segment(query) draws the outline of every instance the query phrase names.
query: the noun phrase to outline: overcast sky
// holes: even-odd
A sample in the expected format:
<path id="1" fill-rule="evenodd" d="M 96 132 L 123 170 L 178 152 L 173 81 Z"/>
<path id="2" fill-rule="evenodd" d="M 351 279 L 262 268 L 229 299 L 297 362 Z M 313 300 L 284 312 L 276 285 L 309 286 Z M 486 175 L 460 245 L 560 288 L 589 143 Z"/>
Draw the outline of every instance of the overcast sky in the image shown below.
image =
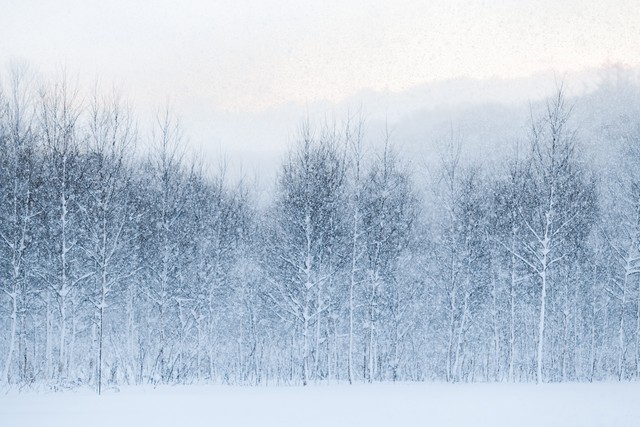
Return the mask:
<path id="1" fill-rule="evenodd" d="M 313 103 L 338 103 L 364 92 L 398 93 L 433 82 L 459 78 L 487 79 L 522 78 L 544 71 L 573 72 L 613 63 L 640 66 L 640 6 L 638 0 L 467 0 L 391 1 L 339 0 L 308 1 L 298 0 L 187 0 L 177 1 L 155 0 L 0 0 L 0 62 L 5 64 L 16 59 L 28 61 L 45 74 L 63 67 L 89 81 L 97 79 L 117 86 L 143 110 L 171 101 L 185 122 L 195 144 L 209 151 L 233 149 L 235 143 L 248 150 L 260 140 L 261 128 L 272 137 L 285 128 L 269 122 L 267 111 L 288 110 L 287 120 Z M 233 141 L 235 129 L 244 141 Z M 214 137 L 216 126 L 225 131 Z"/>

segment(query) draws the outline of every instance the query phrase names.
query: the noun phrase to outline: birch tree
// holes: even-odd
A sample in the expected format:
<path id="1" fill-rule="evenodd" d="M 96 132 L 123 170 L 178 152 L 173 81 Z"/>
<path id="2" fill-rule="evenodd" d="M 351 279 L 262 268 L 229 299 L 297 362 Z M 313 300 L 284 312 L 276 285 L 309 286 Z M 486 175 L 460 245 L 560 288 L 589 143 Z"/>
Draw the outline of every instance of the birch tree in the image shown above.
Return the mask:
<path id="1" fill-rule="evenodd" d="M 349 256 L 350 260 L 348 286 L 348 337 L 347 360 L 347 379 L 351 385 L 354 380 L 354 363 L 353 359 L 355 338 L 356 306 L 357 302 L 356 297 L 360 286 L 364 281 L 363 272 L 365 268 L 363 264 L 364 250 L 363 243 L 364 231 L 362 207 L 364 163 L 364 123 L 361 119 L 354 126 L 349 122 L 346 128 L 346 137 L 347 149 L 350 154 L 349 158 L 347 179 L 349 184 L 349 217 L 347 221 L 349 225 Z"/>
<path id="2" fill-rule="evenodd" d="M 506 283 L 508 320 L 508 334 L 506 338 L 508 345 L 506 375 L 508 382 L 514 382 L 516 378 L 517 361 L 524 356 L 523 351 L 517 344 L 518 338 L 522 332 L 522 310 L 530 304 L 525 285 L 531 275 L 526 265 L 516 256 L 520 242 L 523 237 L 523 225 L 520 219 L 519 212 L 523 203 L 524 192 L 523 187 L 526 183 L 526 175 L 520 160 L 516 157 L 506 168 L 504 176 L 498 179 L 493 185 L 494 197 L 492 201 L 493 216 L 491 222 L 491 237 L 496 240 L 495 263 L 500 275 Z"/>
<path id="3" fill-rule="evenodd" d="M 595 197 L 593 188 L 582 172 L 577 160 L 576 147 L 577 139 L 568 122 L 570 110 L 567 106 L 564 92 L 561 88 L 555 97 L 547 102 L 544 115 L 532 123 L 530 141 L 531 147 L 529 169 L 525 199 L 519 209 L 519 216 L 526 234 L 519 248 L 514 254 L 536 274 L 539 298 L 536 343 L 536 381 L 542 383 L 543 379 L 548 293 L 551 286 L 561 286 L 560 277 L 557 271 L 560 262 L 570 262 L 576 251 L 576 243 L 584 239 L 590 232 L 592 221 L 590 217 Z"/>
<path id="4" fill-rule="evenodd" d="M 332 140 L 327 138 L 315 138 L 306 127 L 300 136 L 299 143 L 282 167 L 279 179 L 277 196 L 273 212 L 275 227 L 270 241 L 269 256 L 269 278 L 273 291 L 269 293 L 269 297 L 279 309 L 278 315 L 294 328 L 295 339 L 300 341 L 300 378 L 304 386 L 310 381 L 312 326 L 327 308 L 322 289 L 334 273 L 334 267 L 329 266 L 330 251 L 336 247 L 335 232 L 338 223 L 337 211 L 339 205 L 344 176 L 343 162 Z"/>
<path id="5" fill-rule="evenodd" d="M 130 115 L 117 98 L 111 100 L 100 99 L 96 93 L 90 110 L 88 149 L 85 160 L 88 184 L 83 199 L 79 202 L 87 234 L 85 250 L 87 260 L 91 263 L 95 290 L 89 298 L 96 311 L 97 335 L 97 387 L 99 395 L 102 391 L 106 312 L 115 302 L 114 296 L 125 293 L 126 287 L 123 282 L 133 275 L 135 267 L 126 259 L 130 253 L 133 234 L 130 220 L 133 216 L 130 199 L 130 167 L 126 158 L 132 151 L 136 136 Z"/>
<path id="6" fill-rule="evenodd" d="M 408 290 L 400 279 L 399 262 L 404 250 L 408 247 L 416 213 L 416 201 L 408 174 L 391 148 L 387 140 L 383 151 L 367 174 L 362 197 L 362 208 L 366 266 L 367 296 L 367 330 L 365 377 L 368 381 L 372 381 L 376 373 L 376 352 L 379 333 L 385 330 L 390 336 L 389 367 L 393 381 L 398 378 L 398 367 L 400 360 L 400 344 L 406 332 L 400 327 L 413 290 Z"/>
<path id="7" fill-rule="evenodd" d="M 444 309 L 443 330 L 446 330 L 445 347 L 445 376 L 448 381 L 460 381 L 463 376 L 463 361 L 474 355 L 467 355 L 465 349 L 472 346 L 468 332 L 475 322 L 479 323 L 484 320 L 480 318 L 484 313 L 482 293 L 486 291 L 490 266 L 486 244 L 487 236 L 487 215 L 477 166 L 463 164 L 461 158 L 462 142 L 452 137 L 445 145 L 441 158 L 441 165 L 433 187 L 436 191 L 436 199 L 439 204 L 439 212 L 433 257 L 435 266 L 433 273 Z"/>
<path id="8" fill-rule="evenodd" d="M 615 191 L 606 195 L 607 223 L 603 229 L 605 238 L 611 250 L 614 272 L 606 289 L 618 306 L 618 318 L 616 336 L 617 346 L 616 369 L 619 380 L 627 377 L 627 366 L 629 361 L 635 365 L 634 376 L 640 377 L 640 279 L 640 211 L 640 150 L 638 146 L 638 130 L 630 129 L 623 139 L 621 166 L 610 183 Z M 635 348 L 632 361 L 628 350 L 632 340 Z"/>
<path id="9" fill-rule="evenodd" d="M 51 264 L 41 275 L 55 296 L 58 307 L 59 320 L 58 331 L 58 358 L 56 378 L 64 378 L 69 374 L 68 370 L 70 359 L 74 354 L 66 347 L 74 342 L 75 314 L 80 302 L 80 290 L 78 285 L 91 276 L 80 262 L 82 233 L 77 202 L 80 191 L 82 171 L 81 152 L 81 139 L 78 120 L 81 113 L 78 90 L 64 75 L 60 81 L 45 87 L 40 91 L 39 125 L 43 140 L 47 173 L 48 200 L 41 208 L 46 211 L 49 235 Z M 69 335 L 69 320 L 72 330 Z"/>
<path id="10" fill-rule="evenodd" d="M 37 194 L 41 186 L 41 181 L 38 172 L 41 166 L 37 153 L 37 142 L 34 128 L 33 93 L 29 83 L 27 71 L 17 67 L 10 70 L 10 81 L 6 99 L 0 94 L 0 168 L 3 172 L 0 181 L 0 260 L 2 268 L 9 271 L 1 289 L 10 300 L 10 323 L 7 353 L 2 372 L 2 381 L 25 380 L 27 375 L 26 332 L 26 318 L 29 310 L 34 310 L 33 302 L 36 290 L 29 284 L 35 261 L 30 254 L 33 248 L 38 212 L 36 202 Z M 20 368 L 17 372 L 13 369 L 18 334 L 20 335 L 23 354 L 19 354 Z"/>
<path id="11" fill-rule="evenodd" d="M 148 175 L 144 178 L 150 179 L 150 189 L 145 182 L 139 190 L 145 192 L 142 198 L 147 215 L 147 223 L 143 225 L 141 235 L 145 268 L 144 274 L 147 279 L 146 285 L 140 290 L 151 304 L 154 321 L 151 326 L 155 332 L 155 337 L 149 335 L 147 345 L 155 348 L 151 361 L 149 380 L 156 382 L 167 382 L 172 374 L 169 361 L 173 357 L 172 348 L 171 332 L 176 325 L 173 321 L 176 309 L 175 300 L 179 280 L 180 260 L 180 244 L 182 240 L 182 218 L 185 214 L 186 190 L 187 185 L 183 160 L 182 131 L 177 121 L 171 115 L 167 108 L 163 113 L 158 115 L 153 133 L 153 153 L 147 166 Z"/>

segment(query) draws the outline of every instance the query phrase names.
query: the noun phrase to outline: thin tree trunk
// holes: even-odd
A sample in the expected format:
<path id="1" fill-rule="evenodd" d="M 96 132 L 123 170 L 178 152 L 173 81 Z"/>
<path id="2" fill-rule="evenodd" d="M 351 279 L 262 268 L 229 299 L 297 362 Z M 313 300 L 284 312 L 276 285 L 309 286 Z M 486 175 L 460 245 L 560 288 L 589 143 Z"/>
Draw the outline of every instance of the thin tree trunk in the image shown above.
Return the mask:
<path id="1" fill-rule="evenodd" d="M 540 301 L 540 306 L 538 328 L 538 336 L 536 362 L 536 382 L 540 384 L 543 380 L 542 374 L 544 333 L 545 329 L 546 302 L 547 284 L 547 267 L 546 262 L 548 253 L 546 246 L 543 250 L 542 270 L 540 274 L 542 282 Z"/>
<path id="2" fill-rule="evenodd" d="M 17 323 L 17 314 L 18 310 L 17 301 L 17 291 L 16 287 L 15 280 L 14 281 L 12 292 L 10 295 L 12 303 L 12 309 L 10 317 L 11 319 L 11 329 L 9 341 L 9 347 L 6 360 L 2 378 L 8 383 L 10 383 L 10 376 L 12 361 L 13 354 L 15 350 L 16 331 Z"/>
<path id="3" fill-rule="evenodd" d="M 101 305 L 99 309 L 99 327 L 98 336 L 99 346 L 98 369 L 98 393 L 100 396 L 102 389 L 102 369 L 103 361 L 102 363 L 103 357 L 103 327 L 104 307 Z"/>
<path id="4" fill-rule="evenodd" d="M 513 245 L 512 241 L 511 270 L 510 295 L 510 302 L 509 341 L 509 372 L 508 374 L 509 382 L 513 383 L 514 381 L 515 349 L 515 303 L 516 281 L 515 258 Z"/>

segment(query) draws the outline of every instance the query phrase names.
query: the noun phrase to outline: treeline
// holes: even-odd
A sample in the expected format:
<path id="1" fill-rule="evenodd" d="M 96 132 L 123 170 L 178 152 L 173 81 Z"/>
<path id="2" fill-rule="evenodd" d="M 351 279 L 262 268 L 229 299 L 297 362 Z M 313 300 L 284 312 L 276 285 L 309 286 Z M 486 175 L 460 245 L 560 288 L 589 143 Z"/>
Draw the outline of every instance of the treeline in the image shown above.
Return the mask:
<path id="1" fill-rule="evenodd" d="M 632 121 L 615 147 L 621 157 L 615 171 L 601 172 L 583 157 L 562 89 L 529 122 L 526 143 L 496 167 L 461 160 L 462 148 L 454 139 L 443 146 L 437 171 L 406 162 L 387 138 L 383 144 L 371 144 L 362 119 L 316 131 L 306 124 L 280 167 L 276 186 L 266 207 L 255 203 L 250 186 L 225 179 L 224 169 L 216 175 L 184 155 L 181 130 L 169 114 L 160 114 L 144 156 L 136 148 L 142 140 L 131 112 L 117 97 L 82 96 L 66 81 L 36 85 L 14 72 L 1 92 L 0 113 L 0 381 L 12 384 L 45 384 L 56 388 L 78 385 L 105 386 L 146 383 L 306 384 L 321 381 L 582 381 L 640 378 L 640 132 Z"/>

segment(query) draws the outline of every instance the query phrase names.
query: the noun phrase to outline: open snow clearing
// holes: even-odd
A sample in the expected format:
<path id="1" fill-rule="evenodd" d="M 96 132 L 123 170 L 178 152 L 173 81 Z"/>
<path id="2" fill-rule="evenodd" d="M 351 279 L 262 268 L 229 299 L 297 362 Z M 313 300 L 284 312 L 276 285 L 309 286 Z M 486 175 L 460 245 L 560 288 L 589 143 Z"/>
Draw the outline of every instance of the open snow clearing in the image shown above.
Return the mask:
<path id="1" fill-rule="evenodd" d="M 59 393 L 5 390 L 0 395 L 0 425 L 5 426 L 44 426 L 48 427 L 123 426 L 323 426 L 493 426 L 637 426 L 640 422 L 640 383 L 546 384 L 445 384 L 419 383 L 384 384 L 366 385 L 321 385 L 306 387 L 165 386 L 156 388 L 149 386 L 124 387 L 119 391 L 107 390 L 101 397 L 86 389 Z"/>

